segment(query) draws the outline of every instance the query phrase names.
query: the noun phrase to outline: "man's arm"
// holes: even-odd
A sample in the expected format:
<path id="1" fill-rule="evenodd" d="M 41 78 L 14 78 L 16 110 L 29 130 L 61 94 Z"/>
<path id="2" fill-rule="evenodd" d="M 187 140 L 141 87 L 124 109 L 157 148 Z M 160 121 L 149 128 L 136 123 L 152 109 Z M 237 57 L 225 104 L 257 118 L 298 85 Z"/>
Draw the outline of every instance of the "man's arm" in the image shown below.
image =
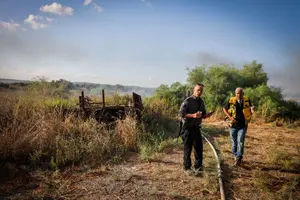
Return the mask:
<path id="1" fill-rule="evenodd" d="M 201 116 L 201 114 L 195 113 L 191 114 L 187 114 L 186 113 L 185 118 L 200 118 L 197 116 Z"/>
<path id="2" fill-rule="evenodd" d="M 203 117 L 204 119 L 210 117 L 215 111 L 213 111 L 208 113 Z"/>
<path id="3" fill-rule="evenodd" d="M 202 115 L 203 118 L 206 118 L 207 114 L 206 107 L 203 100 L 202 99 L 202 104 L 203 108 Z"/>
<path id="4" fill-rule="evenodd" d="M 249 103 L 251 114 L 254 114 L 254 106 L 252 104 L 250 99 L 249 98 Z"/>
<path id="5" fill-rule="evenodd" d="M 200 118 L 201 116 L 201 114 L 199 113 L 188 113 L 188 103 L 186 99 L 181 105 L 179 113 L 179 116 L 183 118 Z"/>
<path id="6" fill-rule="evenodd" d="M 232 118 L 233 120 L 233 118 L 229 113 L 226 108 L 223 108 L 223 111 L 228 118 Z"/>
<path id="7" fill-rule="evenodd" d="M 228 111 L 230 104 L 229 106 L 229 101 L 224 105 L 223 110 L 223 111 L 227 117 L 231 120 L 234 120 L 234 116 L 233 118 Z"/>

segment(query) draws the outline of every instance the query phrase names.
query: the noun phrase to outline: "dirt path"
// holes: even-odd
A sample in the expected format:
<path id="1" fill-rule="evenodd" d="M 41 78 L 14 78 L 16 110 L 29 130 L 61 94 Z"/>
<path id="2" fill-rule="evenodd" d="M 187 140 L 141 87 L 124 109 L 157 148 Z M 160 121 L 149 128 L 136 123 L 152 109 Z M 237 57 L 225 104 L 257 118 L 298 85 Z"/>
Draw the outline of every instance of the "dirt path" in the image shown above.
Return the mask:
<path id="1" fill-rule="evenodd" d="M 252 124 L 249 128 L 245 142 L 245 156 L 242 165 L 238 167 L 233 166 L 233 158 L 231 154 L 231 144 L 227 127 L 222 123 L 210 123 L 205 130 L 208 134 L 207 136 L 215 140 L 214 145 L 218 148 L 222 161 L 222 165 L 224 178 L 224 182 L 227 199 L 245 200 L 250 199 L 300 199 L 300 167 L 299 163 L 300 153 L 300 133 L 299 129 L 290 129 L 264 124 Z M 132 155 L 122 164 L 96 170 L 85 175 L 80 182 L 76 183 L 73 187 L 81 188 L 71 195 L 83 195 L 78 199 L 193 199 L 220 199 L 216 173 L 216 166 L 215 159 L 209 145 L 204 142 L 204 161 L 205 173 L 200 177 L 188 176 L 182 172 L 182 161 L 183 153 L 182 148 L 168 149 L 163 154 L 159 154 L 156 159 L 150 162 L 145 162 L 139 161 L 136 154 Z"/>
<path id="2" fill-rule="evenodd" d="M 222 165 L 224 173 L 227 198 L 230 199 L 274 199 L 300 199 L 300 128 L 293 128 L 277 127 L 272 124 L 250 124 L 248 130 L 245 141 L 244 159 L 242 165 L 238 167 L 233 166 L 234 161 L 231 152 L 231 145 L 228 130 L 225 124 L 219 123 L 211 125 L 214 125 L 218 127 L 213 135 L 220 150 L 223 161 Z"/>
<path id="3" fill-rule="evenodd" d="M 183 173 L 182 161 L 183 157 L 182 145 L 181 147 L 165 149 L 164 153 L 157 154 L 153 160 L 149 161 L 141 161 L 136 153 L 131 153 L 119 164 L 103 166 L 97 169 L 87 170 L 74 168 L 62 173 L 54 173 L 47 176 L 36 173 L 32 174 L 32 178 L 37 181 L 30 186 L 22 186 L 18 189 L 10 196 L 5 199 L 72 199 L 108 199 L 128 199 L 132 200 L 137 199 L 171 199 L 219 199 L 219 195 L 218 184 L 216 174 L 216 167 L 215 158 L 206 143 L 204 149 L 204 162 L 205 172 L 200 176 L 191 176 Z M 30 185 L 30 181 L 26 182 Z"/>
<path id="4" fill-rule="evenodd" d="M 218 195 L 217 180 L 210 177 L 210 175 L 215 178 L 214 165 L 212 168 L 208 166 L 206 174 L 200 177 L 190 176 L 184 173 L 182 169 L 182 161 L 183 153 L 181 149 L 170 149 L 157 156 L 156 159 L 149 162 L 142 162 L 137 160 L 138 158 L 136 154 L 131 155 L 121 164 L 105 168 L 97 169 L 83 175 L 82 174 L 81 181 L 73 183 L 70 187 L 77 188 L 69 195 L 66 194 L 64 197 L 73 197 L 77 199 L 160 199 L 218 199 Z M 207 158 L 211 159 L 208 154 L 210 152 L 207 152 Z"/>

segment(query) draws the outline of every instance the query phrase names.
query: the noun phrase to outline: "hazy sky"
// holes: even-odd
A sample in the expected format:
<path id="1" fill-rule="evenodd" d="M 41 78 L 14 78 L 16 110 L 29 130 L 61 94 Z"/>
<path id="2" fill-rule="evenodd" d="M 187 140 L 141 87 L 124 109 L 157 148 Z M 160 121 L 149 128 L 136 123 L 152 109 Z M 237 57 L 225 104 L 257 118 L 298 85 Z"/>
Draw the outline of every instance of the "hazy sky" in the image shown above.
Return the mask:
<path id="1" fill-rule="evenodd" d="M 288 91 L 293 93 L 300 92 L 300 1 L 284 0 L 114 0 L 25 0 L 0 0 L 0 78 L 29 79 L 38 76 L 44 76 L 50 79 L 57 79 L 61 78 L 72 81 L 82 81 L 113 84 L 135 85 L 153 87 L 163 84 L 171 84 L 176 81 L 185 82 L 187 77 L 185 68 L 203 64 L 215 64 L 224 63 L 233 64 L 239 67 L 243 64 L 255 60 L 264 64 L 265 70 L 270 75 L 270 83 L 282 86 Z"/>

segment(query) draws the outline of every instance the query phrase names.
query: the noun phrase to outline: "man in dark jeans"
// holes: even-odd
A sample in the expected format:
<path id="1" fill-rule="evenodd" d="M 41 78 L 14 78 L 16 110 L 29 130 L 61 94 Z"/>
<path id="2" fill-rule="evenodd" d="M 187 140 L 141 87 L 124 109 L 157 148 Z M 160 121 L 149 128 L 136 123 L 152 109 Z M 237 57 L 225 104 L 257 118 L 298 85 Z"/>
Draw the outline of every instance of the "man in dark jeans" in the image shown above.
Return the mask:
<path id="1" fill-rule="evenodd" d="M 250 121 L 252 115 L 253 109 L 253 107 L 249 98 L 244 96 L 244 90 L 241 88 L 236 88 L 235 92 L 235 96 L 230 98 L 229 100 L 224 106 L 223 110 L 226 116 L 227 121 L 229 126 L 230 137 L 232 144 L 232 154 L 234 155 L 235 161 L 234 165 L 240 165 L 241 162 L 243 158 L 244 150 L 244 143 L 246 132 L 247 132 L 248 124 Z"/>
<path id="2" fill-rule="evenodd" d="M 203 159 L 203 146 L 201 134 L 200 130 L 200 126 L 202 122 L 202 119 L 206 118 L 211 116 L 211 112 L 207 114 L 203 100 L 199 97 L 202 95 L 204 84 L 196 84 L 193 91 L 193 95 L 186 98 L 181 105 L 180 109 L 179 114 L 182 119 L 183 124 L 182 127 L 182 136 L 184 147 L 184 170 L 190 175 L 194 173 L 190 166 L 192 166 L 191 161 L 191 152 L 194 145 L 194 153 L 195 159 L 194 168 L 196 174 L 203 171 L 202 161 Z"/>

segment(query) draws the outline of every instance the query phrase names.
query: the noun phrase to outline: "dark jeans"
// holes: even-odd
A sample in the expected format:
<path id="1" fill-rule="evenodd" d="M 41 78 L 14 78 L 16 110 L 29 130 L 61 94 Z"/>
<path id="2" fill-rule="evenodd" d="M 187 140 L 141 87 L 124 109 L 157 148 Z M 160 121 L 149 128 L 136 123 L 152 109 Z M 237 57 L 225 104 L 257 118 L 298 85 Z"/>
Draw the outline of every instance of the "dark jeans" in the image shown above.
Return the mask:
<path id="1" fill-rule="evenodd" d="M 183 133 L 182 137 L 184 146 L 184 168 L 186 169 L 190 169 L 192 165 L 191 162 L 191 155 L 192 149 L 194 146 L 194 153 L 195 161 L 194 165 L 195 169 L 202 167 L 203 153 L 203 146 L 201 134 L 199 127 L 194 127 L 190 128 L 186 128 Z"/>

